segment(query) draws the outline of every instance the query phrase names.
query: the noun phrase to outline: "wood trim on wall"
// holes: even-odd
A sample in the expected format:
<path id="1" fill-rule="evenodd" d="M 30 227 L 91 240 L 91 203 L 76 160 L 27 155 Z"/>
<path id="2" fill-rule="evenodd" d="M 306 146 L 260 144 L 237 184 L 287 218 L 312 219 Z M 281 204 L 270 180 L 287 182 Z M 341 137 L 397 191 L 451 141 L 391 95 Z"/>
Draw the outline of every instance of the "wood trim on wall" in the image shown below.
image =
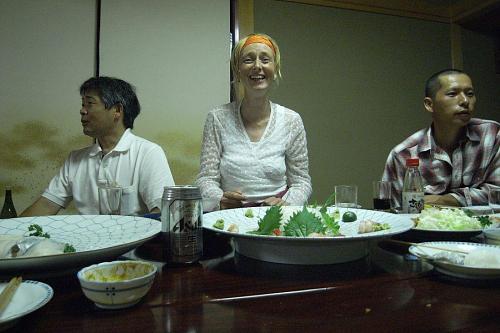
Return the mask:
<path id="1" fill-rule="evenodd" d="M 450 22 L 450 9 L 448 4 L 431 4 L 427 1 L 423 0 L 406 1 L 396 0 L 278 0 L 278 1 L 299 3 L 332 7 L 383 14 L 415 18 L 420 19 L 448 23 Z"/>
<path id="2" fill-rule="evenodd" d="M 474 0 L 460 0 L 453 4 L 450 8 L 450 16 L 452 22 L 459 22 L 462 20 L 475 15 L 482 12 L 487 8 L 500 2 L 499 0 L 480 0 L 482 1 Z"/>
<path id="3" fill-rule="evenodd" d="M 254 0 L 236 0 L 236 6 L 235 29 L 235 43 L 247 35 L 254 32 Z"/>
<path id="4" fill-rule="evenodd" d="M 462 30 L 460 25 L 453 23 L 450 26 L 451 59 L 451 67 L 457 69 L 463 69 L 463 59 L 462 44 L 461 40 L 462 40 L 461 30 Z"/>
<path id="5" fill-rule="evenodd" d="M 437 1 L 431 2 L 427 0 L 415 0 L 411 1 L 395 0 L 276 0 L 278 1 L 299 3 L 332 7 L 361 11 L 414 18 L 447 23 L 458 22 L 469 17 L 477 14 L 491 6 L 500 3 L 500 0 L 458 0 L 453 2 Z"/>

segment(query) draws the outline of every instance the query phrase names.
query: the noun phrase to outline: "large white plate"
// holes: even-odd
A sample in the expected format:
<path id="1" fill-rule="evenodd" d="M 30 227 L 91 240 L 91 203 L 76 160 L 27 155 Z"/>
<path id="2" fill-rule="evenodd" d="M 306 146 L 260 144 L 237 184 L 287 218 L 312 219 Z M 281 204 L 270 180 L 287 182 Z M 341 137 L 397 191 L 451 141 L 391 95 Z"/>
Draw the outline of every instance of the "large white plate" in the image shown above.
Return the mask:
<path id="1" fill-rule="evenodd" d="M 223 210 L 204 214 L 203 221 L 203 226 L 207 229 L 234 237 L 235 250 L 241 254 L 255 259 L 272 262 L 290 264 L 328 264 L 346 262 L 359 259 L 368 254 L 368 240 L 387 237 L 409 230 L 413 225 L 412 220 L 408 217 L 383 212 L 359 209 L 349 209 L 355 212 L 358 218 L 356 222 L 346 223 L 340 222 L 340 231 L 345 237 L 309 237 L 305 238 L 293 237 L 281 237 L 262 235 L 253 235 L 246 232 L 258 229 L 258 220 L 264 216 L 266 211 L 270 207 L 256 207 L 252 209 L 254 218 L 245 217 L 246 208 Z M 377 222 L 390 224 L 390 229 L 372 233 L 358 234 L 359 221 L 370 219 Z M 224 231 L 213 227 L 214 223 L 221 218 L 225 221 Z M 301 210 L 302 207 L 285 206 L 285 216 L 291 215 L 291 211 Z M 233 223 L 238 225 L 239 233 L 231 233 L 226 230 Z M 340 208 L 341 215 L 347 210 Z"/>
<path id="2" fill-rule="evenodd" d="M 23 281 L 16 291 L 7 307 L 0 316 L 0 330 L 2 330 L 13 325 L 16 320 L 40 308 L 50 301 L 53 296 L 53 289 L 48 285 L 40 282 L 27 280 L 28 281 Z M 0 293 L 6 286 L 8 282 L 0 282 Z"/>
<path id="3" fill-rule="evenodd" d="M 7 270 L 26 271 L 79 266 L 115 258 L 136 247 L 153 237 L 161 231 L 161 222 L 151 219 L 133 216 L 105 215 L 55 215 L 57 216 L 16 218 L 3 220 L 0 224 L 0 234 L 26 235 L 29 225 L 37 224 L 55 240 L 71 244 L 77 249 L 75 253 L 60 254 L 56 255 L 7 259 L 0 259 L 0 267 L 2 271 Z"/>
<path id="4" fill-rule="evenodd" d="M 437 261 L 431 260 L 432 264 L 434 265 L 436 270 L 444 274 L 455 277 L 469 279 L 500 279 L 500 269 L 490 268 L 491 269 L 466 266 L 442 261 Z M 474 249 L 482 247 L 500 248 L 497 246 L 477 243 L 461 242 L 447 242 L 443 241 L 441 242 L 424 242 L 419 244 L 437 247 L 445 249 L 465 251 L 468 252 Z M 414 245 L 409 248 L 410 253 L 424 259 L 437 253 L 443 250 L 420 247 L 418 245 Z"/>

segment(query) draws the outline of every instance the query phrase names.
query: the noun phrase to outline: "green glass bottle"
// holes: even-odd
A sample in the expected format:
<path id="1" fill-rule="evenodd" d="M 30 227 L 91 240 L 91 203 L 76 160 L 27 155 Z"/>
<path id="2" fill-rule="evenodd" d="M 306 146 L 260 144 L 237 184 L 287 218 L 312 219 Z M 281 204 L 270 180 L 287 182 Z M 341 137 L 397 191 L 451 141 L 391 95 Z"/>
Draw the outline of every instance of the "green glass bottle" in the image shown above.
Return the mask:
<path id="1" fill-rule="evenodd" d="M 12 198 L 12 191 L 10 187 L 6 187 L 5 192 L 5 199 L 4 204 L 2 210 L 0 214 L 0 219 L 14 218 L 17 217 L 17 213 L 14 206 Z"/>

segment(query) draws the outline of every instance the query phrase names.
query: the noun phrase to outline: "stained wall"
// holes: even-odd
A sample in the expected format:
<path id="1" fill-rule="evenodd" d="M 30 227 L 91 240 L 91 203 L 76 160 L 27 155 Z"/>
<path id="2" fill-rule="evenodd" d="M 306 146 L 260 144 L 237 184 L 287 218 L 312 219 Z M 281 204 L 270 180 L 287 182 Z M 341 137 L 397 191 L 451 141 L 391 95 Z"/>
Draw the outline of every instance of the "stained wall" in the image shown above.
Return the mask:
<path id="1" fill-rule="evenodd" d="M 145 1 L 109 0 L 102 2 L 100 53 L 100 74 L 119 77 L 135 84 L 143 110 L 135 124 L 135 133 L 160 144 L 166 152 L 176 183 L 192 183 L 198 170 L 202 128 L 206 114 L 212 106 L 229 102 L 229 1 L 221 0 L 208 1 L 200 0 L 178 1 L 149 0 Z M 96 14 L 96 0 L 2 0 L 0 4 L 0 40 L 3 48 L 0 54 L 0 177 L 0 200 L 3 204 L 3 189 L 5 185 L 13 186 L 15 205 L 19 213 L 40 195 L 70 151 L 91 144 L 91 139 L 83 135 L 79 119 L 80 99 L 78 88 L 82 82 L 93 75 L 95 70 Z M 61 213 L 75 212 L 71 209 Z"/>

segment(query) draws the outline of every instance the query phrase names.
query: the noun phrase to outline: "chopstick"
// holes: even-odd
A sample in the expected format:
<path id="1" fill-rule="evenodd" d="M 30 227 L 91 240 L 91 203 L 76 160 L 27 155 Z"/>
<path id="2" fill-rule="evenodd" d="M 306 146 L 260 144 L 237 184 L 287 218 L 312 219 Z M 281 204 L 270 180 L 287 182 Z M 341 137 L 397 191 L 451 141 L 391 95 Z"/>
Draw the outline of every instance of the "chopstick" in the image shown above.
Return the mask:
<path id="1" fill-rule="evenodd" d="M 19 287 L 22 281 L 22 277 L 13 277 L 4 289 L 0 295 L 0 314 L 3 312 L 11 300 L 18 287 Z"/>
<path id="2" fill-rule="evenodd" d="M 391 239 L 390 242 L 397 243 L 405 245 L 413 245 L 413 246 L 429 248 L 443 251 L 454 252 L 464 254 L 469 254 L 469 252 L 465 251 L 451 249 L 447 248 L 444 248 L 428 245 L 418 243 L 410 242 L 395 240 Z"/>

